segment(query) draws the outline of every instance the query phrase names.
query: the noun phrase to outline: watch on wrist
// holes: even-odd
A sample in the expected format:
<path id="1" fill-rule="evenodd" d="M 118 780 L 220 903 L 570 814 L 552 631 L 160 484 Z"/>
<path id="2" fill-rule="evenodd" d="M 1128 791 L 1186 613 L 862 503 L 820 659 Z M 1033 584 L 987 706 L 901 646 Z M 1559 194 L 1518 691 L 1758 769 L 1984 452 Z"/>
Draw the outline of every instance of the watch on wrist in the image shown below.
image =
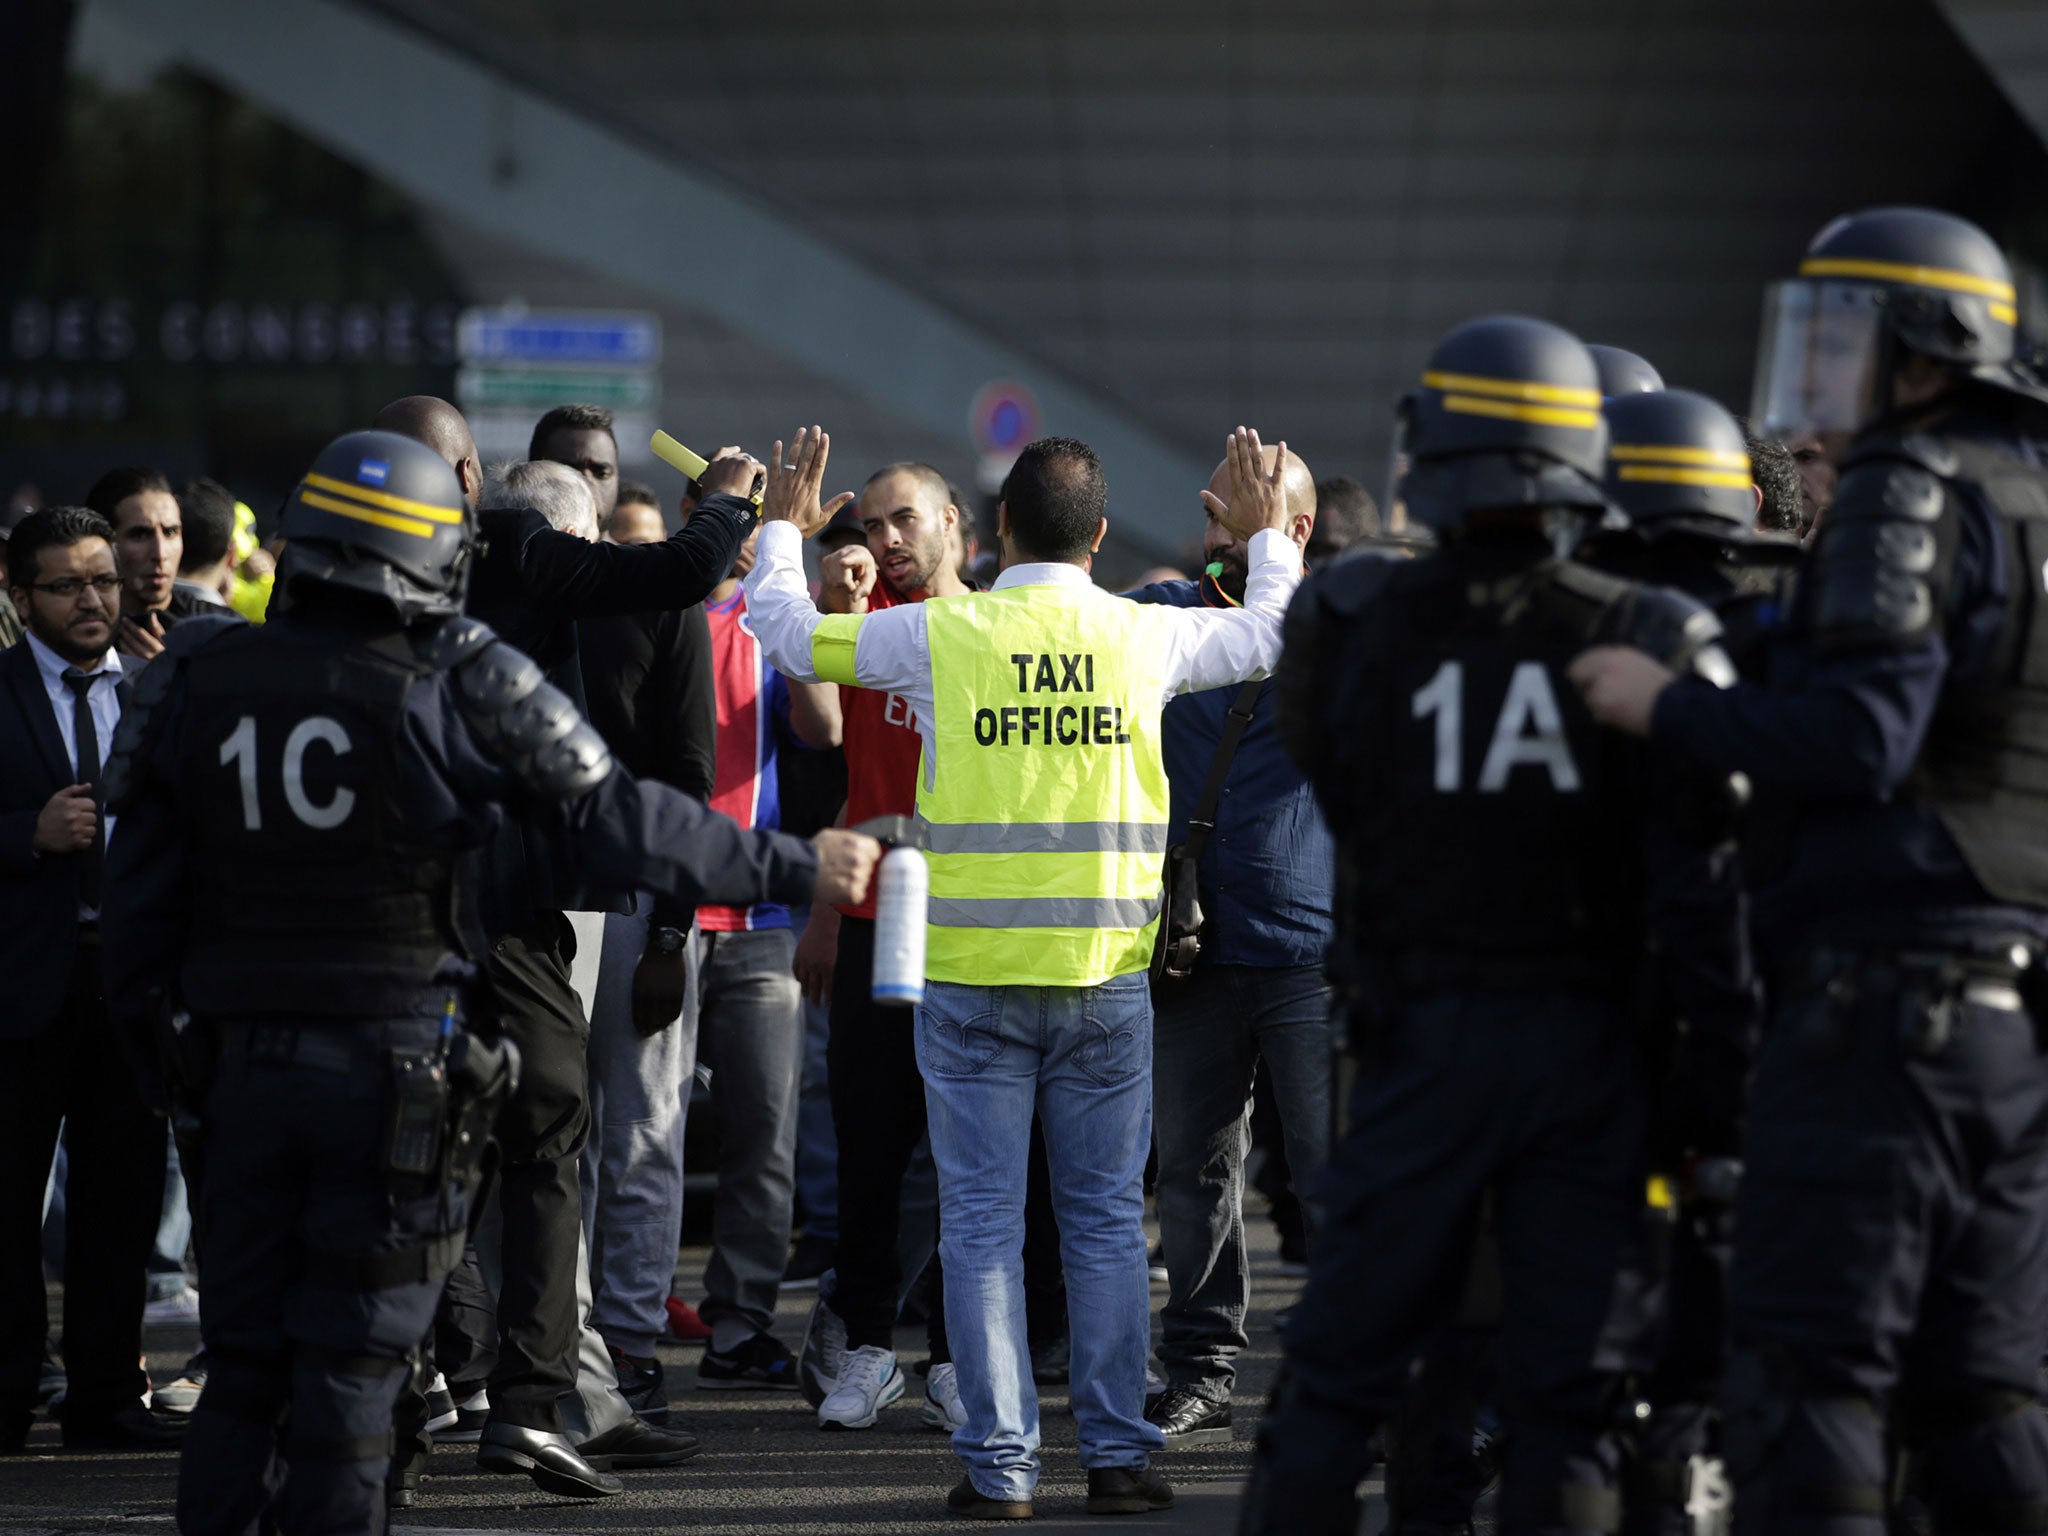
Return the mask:
<path id="1" fill-rule="evenodd" d="M 657 952 L 665 956 L 673 956 L 681 952 L 688 937 L 684 931 L 673 927 L 661 927 L 654 930 L 651 937 L 652 943 Z"/>

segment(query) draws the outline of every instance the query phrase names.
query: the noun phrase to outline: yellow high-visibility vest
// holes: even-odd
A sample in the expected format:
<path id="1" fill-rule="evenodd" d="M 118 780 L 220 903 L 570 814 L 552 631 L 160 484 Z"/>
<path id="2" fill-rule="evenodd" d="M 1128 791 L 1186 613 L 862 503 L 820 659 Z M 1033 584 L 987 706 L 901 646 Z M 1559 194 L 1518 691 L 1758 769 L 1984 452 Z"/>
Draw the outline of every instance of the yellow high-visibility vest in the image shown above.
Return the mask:
<path id="1" fill-rule="evenodd" d="M 927 601 L 923 605 L 934 696 L 932 762 L 919 775 L 917 811 L 929 835 L 930 898 L 926 971 L 931 980 L 971 985 L 1089 986 L 1148 967 L 1158 925 L 1171 799 L 1160 748 L 1167 611 L 1077 585 L 1030 585 Z"/>

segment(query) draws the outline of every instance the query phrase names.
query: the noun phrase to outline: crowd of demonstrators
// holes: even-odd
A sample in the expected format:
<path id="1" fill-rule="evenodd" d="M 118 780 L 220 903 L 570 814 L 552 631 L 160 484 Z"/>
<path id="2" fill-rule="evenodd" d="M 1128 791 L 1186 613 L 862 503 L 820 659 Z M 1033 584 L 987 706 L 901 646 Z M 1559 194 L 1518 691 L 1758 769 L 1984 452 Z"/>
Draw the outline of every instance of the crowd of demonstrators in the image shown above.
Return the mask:
<path id="1" fill-rule="evenodd" d="M 1084 442 L 1048 437 L 1016 457 L 988 526 L 930 464 L 895 461 L 829 500 L 826 434 L 714 454 L 675 510 L 621 478 L 610 414 L 570 404 L 540 418 L 523 461 L 486 467 L 458 409 L 410 396 L 328 446 L 289 497 L 270 553 L 223 485 L 115 468 L 75 507 L 9 508 L 0 537 L 13 623 L 0 633 L 0 947 L 15 985 L 0 1030 L 0 1134 L 18 1170 L 0 1212 L 0 1450 L 19 1449 L 52 1385 L 41 1244 L 62 1125 L 64 1445 L 143 1450 L 183 1442 L 182 1528 L 374 1528 L 418 1493 L 434 1439 L 473 1438 L 483 1468 L 589 1498 L 700 1450 L 670 1406 L 658 1339 L 698 1340 L 697 1388 L 804 1392 L 824 1430 L 869 1430 L 907 1390 L 895 1332 L 922 1309 L 929 1349 L 922 1415 L 965 1464 L 943 1507 L 971 1519 L 1030 1519 L 1040 1474 L 1038 1384 L 1069 1380 L 1091 1514 L 1169 1509 L 1155 1455 L 1228 1439 L 1251 1285 L 1243 1197 L 1262 1094 L 1273 1106 L 1260 1165 L 1288 1255 L 1309 1265 L 1242 1514 L 1247 1532 L 1354 1533 L 1366 1474 L 1384 1451 L 1392 1530 L 1467 1527 L 1494 1447 L 1508 1531 L 1657 1531 L 1733 1496 L 1755 1530 L 1875 1536 L 1899 1506 L 1907 1451 L 1938 1525 L 2029 1530 L 2048 1498 L 2048 1433 L 2033 1372 L 2048 1320 L 2042 957 L 2048 938 L 2038 746 L 2048 652 L 2034 604 L 2046 394 L 2013 359 L 2011 273 L 1983 233 L 1947 215 L 1889 208 L 1823 230 L 1767 331 L 1755 423 L 1545 321 L 1496 315 L 1449 332 L 1403 404 L 1387 503 L 1240 427 L 1201 493 L 1201 574 L 1161 568 L 1119 594 L 1091 574 L 1109 525 L 1109 473 Z M 877 823 L 922 849 L 930 880 L 921 1004 L 878 1002 Z M 699 1308 L 676 1277 L 688 1173 L 716 1173 L 717 1211 Z M 144 1321 L 190 1315 L 205 1347 L 153 1401 L 137 1364 Z M 685 1133 L 701 1057 L 720 1134 L 716 1167 L 690 1168 Z M 1164 1287 L 1154 1376 L 1144 1186 L 1153 1155 Z M 773 1332 L 780 1289 L 819 1285 L 800 1356 Z"/>

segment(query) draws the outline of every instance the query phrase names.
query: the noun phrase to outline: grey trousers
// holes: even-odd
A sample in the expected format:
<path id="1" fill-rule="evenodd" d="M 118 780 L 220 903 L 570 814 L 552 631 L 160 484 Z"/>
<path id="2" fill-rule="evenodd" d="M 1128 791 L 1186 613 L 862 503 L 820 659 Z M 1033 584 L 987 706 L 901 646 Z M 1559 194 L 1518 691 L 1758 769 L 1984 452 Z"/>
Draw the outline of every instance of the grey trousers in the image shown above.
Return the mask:
<path id="1" fill-rule="evenodd" d="M 607 1343 L 632 1356 L 650 1357 L 666 1326 L 665 1304 L 675 1272 L 684 1194 L 685 1084 L 696 1026 L 697 938 L 687 946 L 689 986 L 682 1016 L 659 1033 L 644 1039 L 632 1025 L 632 978 L 647 940 L 649 921 L 644 898 L 637 914 L 607 916 L 592 1002 L 589 1059 L 590 1130 L 581 1165 L 584 1222 L 594 1294 L 589 1321 Z"/>
<path id="2" fill-rule="evenodd" d="M 789 928 L 703 934 L 695 1045 L 710 1069 L 710 1095 L 718 1117 L 721 1151 L 712 1254 L 704 1275 L 706 1299 L 699 1312 L 720 1335 L 729 1334 L 737 1323 L 754 1332 L 770 1332 L 791 1235 L 798 1097 L 804 1048 L 800 989 L 792 971 L 794 936 Z M 687 1085 L 695 1063 L 686 1060 L 682 1080 Z"/>

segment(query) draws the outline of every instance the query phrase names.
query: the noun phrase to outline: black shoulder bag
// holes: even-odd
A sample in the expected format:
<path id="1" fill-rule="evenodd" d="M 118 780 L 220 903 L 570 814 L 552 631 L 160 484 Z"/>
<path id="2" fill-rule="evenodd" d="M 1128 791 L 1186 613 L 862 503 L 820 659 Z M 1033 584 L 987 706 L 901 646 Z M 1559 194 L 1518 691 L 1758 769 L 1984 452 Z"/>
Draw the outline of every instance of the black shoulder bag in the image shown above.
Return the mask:
<path id="1" fill-rule="evenodd" d="M 1232 760 L 1252 717 L 1265 681 L 1255 680 L 1245 684 L 1229 708 L 1223 733 L 1198 803 L 1190 817 L 1185 841 L 1168 849 L 1164 866 L 1164 903 L 1150 972 L 1155 981 L 1181 981 L 1191 977 L 1201 949 L 1200 934 L 1204 921 L 1198 890 L 1198 861 L 1213 830 L 1217 808 Z"/>

